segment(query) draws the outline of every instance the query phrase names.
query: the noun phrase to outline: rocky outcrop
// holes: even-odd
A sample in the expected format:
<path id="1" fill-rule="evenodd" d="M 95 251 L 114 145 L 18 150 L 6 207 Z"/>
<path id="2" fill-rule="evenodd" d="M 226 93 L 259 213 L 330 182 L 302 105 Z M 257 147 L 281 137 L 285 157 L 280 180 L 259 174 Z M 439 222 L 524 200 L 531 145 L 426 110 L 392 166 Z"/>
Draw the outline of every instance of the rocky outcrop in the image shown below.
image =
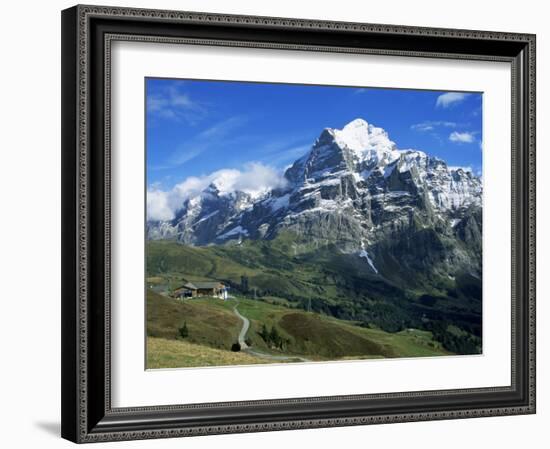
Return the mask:
<path id="1" fill-rule="evenodd" d="M 148 222 L 147 231 L 149 239 L 175 239 L 183 243 L 195 245 L 219 244 L 248 239 L 273 239 L 282 232 L 290 232 L 296 236 L 296 248 L 332 244 L 342 252 L 364 258 L 373 274 L 398 281 L 412 272 L 423 273 L 419 283 L 427 276 L 451 277 L 463 272 L 481 276 L 482 180 L 467 169 L 449 167 L 444 161 L 418 150 L 398 148 L 385 131 L 358 118 L 340 130 L 327 128 L 320 135 L 308 152 L 285 171 L 286 186 L 255 197 L 243 192 L 220 192 L 214 183 L 198 195 L 185 201 L 174 220 L 167 222 Z"/>

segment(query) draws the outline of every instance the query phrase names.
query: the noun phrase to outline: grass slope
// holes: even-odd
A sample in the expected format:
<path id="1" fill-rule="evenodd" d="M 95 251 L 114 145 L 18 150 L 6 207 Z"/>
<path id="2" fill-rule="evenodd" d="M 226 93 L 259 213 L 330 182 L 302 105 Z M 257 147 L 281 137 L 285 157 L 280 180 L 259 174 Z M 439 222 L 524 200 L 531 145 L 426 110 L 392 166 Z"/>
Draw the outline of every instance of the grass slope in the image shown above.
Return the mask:
<path id="1" fill-rule="evenodd" d="M 245 365 L 263 363 L 262 359 L 243 353 L 239 353 L 216 349 L 183 341 L 151 337 L 147 337 L 147 369 L 211 366 L 238 365 Z"/>
<path id="2" fill-rule="evenodd" d="M 232 291 L 252 298 L 254 292 L 262 298 L 341 319 L 361 323 L 365 327 L 373 327 L 396 333 L 412 328 L 429 331 L 452 352 L 467 354 L 481 352 L 481 296 L 480 281 L 467 275 L 457 276 L 456 280 L 446 279 L 440 283 L 438 290 L 413 288 L 407 290 L 389 280 L 374 275 L 363 258 L 343 253 L 331 246 L 310 247 L 295 240 L 295 236 L 283 234 L 272 240 L 245 240 L 239 245 L 233 244 L 192 247 L 169 241 L 151 241 L 147 243 L 147 259 L 148 285 L 157 291 L 174 289 L 186 280 L 220 280 L 232 286 Z M 246 276 L 249 281 L 249 292 L 240 290 L 241 276 Z M 448 331 L 455 326 L 464 332 L 459 333 Z"/>
<path id="3" fill-rule="evenodd" d="M 270 329 L 274 326 L 280 335 L 288 341 L 283 352 L 290 354 L 302 355 L 310 359 L 331 360 L 349 357 L 361 358 L 384 357 L 407 357 L 430 356 L 449 354 L 441 345 L 433 340 L 430 332 L 415 330 L 406 330 L 396 333 L 385 332 L 379 329 L 372 329 L 358 326 L 352 322 L 320 314 L 267 303 L 263 301 L 239 298 L 238 311 L 251 320 L 251 327 L 247 336 L 256 347 L 273 351 L 259 335 L 264 324 Z"/>
<path id="4" fill-rule="evenodd" d="M 366 301 L 406 299 L 403 291 L 373 275 L 364 259 L 344 255 L 330 247 L 323 248 L 309 252 L 295 253 L 289 235 L 284 235 L 270 241 L 245 241 L 240 245 L 216 245 L 204 247 L 192 247 L 168 241 L 149 241 L 147 247 L 147 271 L 151 279 L 166 278 L 170 288 L 174 288 L 185 279 L 190 281 L 212 279 L 223 280 L 238 286 L 242 276 L 248 276 L 250 286 L 258 290 L 261 295 L 279 297 L 296 302 L 313 300 L 313 311 L 322 311 L 346 319 L 356 319 L 365 309 Z"/>
<path id="5" fill-rule="evenodd" d="M 429 332 L 414 330 L 392 333 L 357 326 L 350 322 L 286 306 L 271 304 L 262 300 L 239 298 L 227 301 L 211 298 L 189 299 L 181 302 L 160 295 L 148 290 L 148 336 L 180 343 L 178 328 L 185 322 L 190 333 L 183 342 L 190 346 L 191 352 L 187 358 L 184 352 L 188 346 L 176 346 L 180 356 L 172 359 L 165 354 L 166 350 L 157 346 L 149 346 L 148 357 L 148 368 L 182 366 L 212 366 L 220 362 L 220 354 L 209 351 L 214 349 L 231 354 L 230 347 L 236 340 L 243 322 L 234 314 L 233 307 L 237 307 L 240 313 L 250 320 L 250 328 L 246 336 L 254 350 L 279 356 L 302 356 L 310 360 L 326 360 L 432 356 L 449 354 L 432 337 Z M 275 327 L 278 333 L 286 342 L 282 350 L 271 345 L 262 338 L 261 331 L 264 325 L 270 330 Z M 240 360 L 238 364 L 281 362 L 254 357 L 254 361 Z M 200 348 L 204 348 L 204 354 L 200 355 Z"/>
<path id="6" fill-rule="evenodd" d="M 232 311 L 222 306 L 218 302 L 198 299 L 194 301 L 180 302 L 148 290 L 147 295 L 147 336 L 156 337 L 173 340 L 179 337 L 179 328 L 186 322 L 189 334 L 186 340 L 192 343 L 225 350 L 229 350 L 237 338 L 242 322 Z"/>

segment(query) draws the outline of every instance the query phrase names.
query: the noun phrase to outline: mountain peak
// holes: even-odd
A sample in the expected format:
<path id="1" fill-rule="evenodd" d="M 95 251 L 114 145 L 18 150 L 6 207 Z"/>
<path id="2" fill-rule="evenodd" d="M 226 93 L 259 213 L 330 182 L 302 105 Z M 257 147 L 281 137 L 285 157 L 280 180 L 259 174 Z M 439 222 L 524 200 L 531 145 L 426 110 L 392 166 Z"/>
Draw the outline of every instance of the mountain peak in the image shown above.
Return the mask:
<path id="1" fill-rule="evenodd" d="M 388 161 L 395 160 L 398 156 L 395 143 L 391 141 L 387 133 L 383 128 L 377 127 L 361 118 L 357 118 L 348 123 L 341 129 L 331 129 L 331 133 L 338 146 L 348 148 L 356 156 L 359 161 L 369 160 L 373 159 L 377 161 L 384 160 Z"/>
<path id="2" fill-rule="evenodd" d="M 246 177 L 240 176 L 239 170 L 225 169 L 214 173 L 207 187 L 193 194 L 182 206 L 173 220 L 148 225 L 149 238 L 173 238 L 194 244 L 210 244 L 220 236 L 236 238 L 246 234 L 250 238 L 270 238 L 283 229 L 297 230 L 298 234 L 308 233 L 319 238 L 336 239 L 347 249 L 366 238 L 375 241 L 381 226 L 389 226 L 396 219 L 409 220 L 412 209 L 430 224 L 435 220 L 460 220 L 468 207 L 481 205 L 482 185 L 479 179 L 463 168 L 450 167 L 442 160 L 413 149 L 397 149 L 385 130 L 359 118 L 348 123 L 341 129 L 325 128 L 308 153 L 299 158 L 285 172 L 283 180 L 273 181 L 269 170 L 258 167 Z M 258 179 L 266 181 L 258 186 Z"/>
<path id="3" fill-rule="evenodd" d="M 363 119 L 361 118 L 357 118 L 346 124 L 342 130 L 343 131 L 348 131 L 365 129 L 367 133 L 368 131 L 369 123 Z"/>

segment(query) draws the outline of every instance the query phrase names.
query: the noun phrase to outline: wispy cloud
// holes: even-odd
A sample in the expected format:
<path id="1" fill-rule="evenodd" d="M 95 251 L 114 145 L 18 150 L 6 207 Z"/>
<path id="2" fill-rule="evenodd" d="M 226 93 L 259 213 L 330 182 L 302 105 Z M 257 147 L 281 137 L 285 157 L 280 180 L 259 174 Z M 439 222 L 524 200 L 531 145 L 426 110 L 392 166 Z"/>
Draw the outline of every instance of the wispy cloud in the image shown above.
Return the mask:
<path id="1" fill-rule="evenodd" d="M 353 91 L 354 94 L 362 94 L 367 92 L 369 90 L 366 88 L 358 88 Z"/>
<path id="2" fill-rule="evenodd" d="M 202 131 L 197 135 L 197 139 L 201 140 L 205 140 L 223 137 L 230 132 L 248 122 L 248 118 L 244 116 L 233 116 L 218 122 Z"/>
<path id="3" fill-rule="evenodd" d="M 461 102 L 466 99 L 468 95 L 467 93 L 452 92 L 448 92 L 438 96 L 436 102 L 436 107 L 440 107 L 445 108 L 455 105 Z"/>
<path id="4" fill-rule="evenodd" d="M 147 192 L 147 220 L 170 220 L 174 218 L 176 213 L 182 206 L 185 200 L 200 194 L 211 184 L 215 185 L 221 195 L 226 195 L 236 191 L 242 191 L 254 196 L 278 187 L 283 187 L 287 182 L 282 173 L 271 166 L 256 162 L 252 162 L 245 165 L 242 170 L 232 169 L 222 169 L 203 176 L 192 176 L 185 179 L 169 190 L 162 190 L 156 185 L 151 185 Z"/>
<path id="5" fill-rule="evenodd" d="M 459 125 L 455 122 L 447 121 L 426 121 L 411 125 L 411 129 L 415 131 L 421 132 L 425 132 L 432 131 L 439 127 L 455 128 Z"/>
<path id="6" fill-rule="evenodd" d="M 189 140 L 179 145 L 176 149 L 165 162 L 159 165 L 149 167 L 149 169 L 156 170 L 165 170 L 183 165 L 212 148 L 219 146 L 222 142 L 226 144 L 232 142 L 236 139 L 225 140 L 231 132 L 247 123 L 247 118 L 243 116 L 236 116 L 221 121 L 203 130 Z"/>
<path id="7" fill-rule="evenodd" d="M 299 145 L 282 147 L 276 154 L 269 155 L 263 160 L 267 160 L 271 164 L 278 166 L 285 165 L 291 162 L 293 162 L 300 157 L 304 155 L 307 151 L 311 149 L 312 144 L 305 144 Z"/>
<path id="8" fill-rule="evenodd" d="M 193 144 L 185 144 L 181 145 L 176 154 L 173 155 L 166 165 L 156 166 L 158 167 L 151 167 L 154 169 L 163 169 L 172 168 L 183 165 L 188 162 L 192 160 L 204 152 L 209 146 L 205 143 L 197 143 Z"/>
<path id="9" fill-rule="evenodd" d="M 258 141 L 262 143 L 257 146 L 254 152 L 256 159 L 273 166 L 281 167 L 289 162 L 292 162 L 302 156 L 311 149 L 314 137 L 307 133 L 298 133 L 291 135 L 287 135 L 277 138 L 270 138 L 266 141 L 265 137 L 258 136 Z"/>
<path id="10" fill-rule="evenodd" d="M 460 132 L 454 131 L 449 135 L 449 139 L 451 142 L 458 143 L 471 143 L 475 142 L 475 133 L 471 132 Z"/>
<path id="11" fill-rule="evenodd" d="M 178 121 L 184 121 L 193 125 L 197 123 L 207 115 L 206 106 L 195 100 L 184 90 L 184 84 L 179 83 L 176 85 L 172 84 L 147 95 L 147 113 L 154 117 Z"/>

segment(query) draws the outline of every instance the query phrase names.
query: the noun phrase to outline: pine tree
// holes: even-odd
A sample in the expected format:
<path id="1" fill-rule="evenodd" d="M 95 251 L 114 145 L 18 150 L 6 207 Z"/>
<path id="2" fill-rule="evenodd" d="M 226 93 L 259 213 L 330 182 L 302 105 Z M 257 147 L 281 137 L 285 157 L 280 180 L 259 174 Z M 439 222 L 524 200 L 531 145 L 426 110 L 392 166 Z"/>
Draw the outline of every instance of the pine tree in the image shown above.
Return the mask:
<path id="1" fill-rule="evenodd" d="M 182 339 L 188 337 L 189 332 L 185 321 L 182 326 L 179 329 L 179 333 Z"/>
<path id="2" fill-rule="evenodd" d="M 275 347 L 280 347 L 281 345 L 281 338 L 275 326 L 273 326 L 270 333 L 270 340 Z"/>
<path id="3" fill-rule="evenodd" d="M 260 332 L 260 335 L 265 342 L 267 343 L 269 339 L 269 333 L 265 324 L 266 323 L 264 323 Z"/>

